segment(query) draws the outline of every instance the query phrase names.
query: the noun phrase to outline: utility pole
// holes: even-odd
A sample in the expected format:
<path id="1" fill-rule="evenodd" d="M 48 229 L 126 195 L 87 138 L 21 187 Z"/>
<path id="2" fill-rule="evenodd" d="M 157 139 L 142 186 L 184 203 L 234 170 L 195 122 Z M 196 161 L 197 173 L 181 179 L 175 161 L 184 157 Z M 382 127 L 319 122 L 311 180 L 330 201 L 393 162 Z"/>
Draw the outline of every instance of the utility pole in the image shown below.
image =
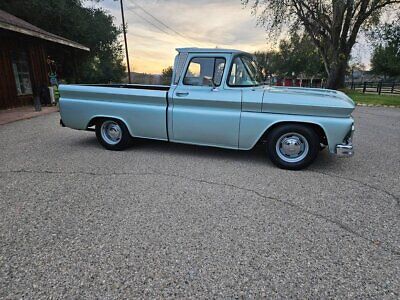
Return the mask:
<path id="1" fill-rule="evenodd" d="M 124 40 L 125 44 L 126 59 L 127 63 L 128 73 L 128 82 L 130 85 L 131 81 L 130 67 L 129 58 L 128 47 L 127 42 L 126 31 L 125 24 L 124 11 L 123 4 L 123 0 L 120 0 L 121 11 L 123 27 Z"/>

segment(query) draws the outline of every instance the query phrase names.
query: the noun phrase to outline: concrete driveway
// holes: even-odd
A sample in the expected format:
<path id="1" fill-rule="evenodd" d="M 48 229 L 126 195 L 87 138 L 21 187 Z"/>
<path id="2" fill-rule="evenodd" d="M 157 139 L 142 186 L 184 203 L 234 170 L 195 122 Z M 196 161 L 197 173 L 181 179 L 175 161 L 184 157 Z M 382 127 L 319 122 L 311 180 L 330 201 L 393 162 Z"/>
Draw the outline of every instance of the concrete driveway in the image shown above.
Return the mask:
<path id="1" fill-rule="evenodd" d="M 296 172 L 281 170 L 271 164 L 260 147 L 248 153 L 151 141 L 139 141 L 135 147 L 123 152 L 109 152 L 99 146 L 93 133 L 75 131 L 58 126 L 58 113 L 0 126 L 1 153 L 0 162 L 0 298 L 242 298 L 246 299 L 266 297 L 325 298 L 374 298 L 399 299 L 400 292 L 400 109 L 357 107 L 356 112 L 356 155 L 350 159 L 338 159 L 323 151 L 315 164 L 306 171 Z"/>

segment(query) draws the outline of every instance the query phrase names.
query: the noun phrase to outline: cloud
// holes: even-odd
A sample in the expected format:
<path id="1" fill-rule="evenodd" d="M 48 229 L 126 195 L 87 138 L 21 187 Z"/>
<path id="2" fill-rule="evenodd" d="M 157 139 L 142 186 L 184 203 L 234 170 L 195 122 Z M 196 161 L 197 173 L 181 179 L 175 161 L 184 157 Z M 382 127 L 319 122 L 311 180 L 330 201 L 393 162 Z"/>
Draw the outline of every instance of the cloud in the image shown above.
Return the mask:
<path id="1" fill-rule="evenodd" d="M 235 48 L 250 52 L 269 48 L 272 42 L 266 39 L 267 35 L 263 29 L 257 26 L 255 17 L 251 15 L 250 9 L 242 7 L 241 0 L 124 0 L 125 12 L 125 20 L 128 24 L 128 46 L 130 58 L 133 69 L 137 72 L 160 73 L 162 69 L 172 64 L 174 56 L 176 55 L 175 48 L 180 47 L 204 47 Z M 119 1 L 105 0 L 94 5 L 104 8 L 115 16 L 115 24 L 121 24 Z M 180 34 L 174 32 L 156 21 L 136 6 L 139 5 Z"/>

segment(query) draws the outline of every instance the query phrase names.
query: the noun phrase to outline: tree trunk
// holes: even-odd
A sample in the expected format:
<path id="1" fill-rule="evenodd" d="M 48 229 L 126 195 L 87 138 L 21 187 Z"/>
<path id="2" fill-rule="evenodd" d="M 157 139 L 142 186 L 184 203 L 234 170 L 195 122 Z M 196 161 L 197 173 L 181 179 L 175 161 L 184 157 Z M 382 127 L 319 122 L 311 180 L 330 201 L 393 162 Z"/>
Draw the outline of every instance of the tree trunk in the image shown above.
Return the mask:
<path id="1" fill-rule="evenodd" d="M 334 90 L 340 89 L 345 87 L 345 74 L 347 66 L 347 60 L 340 60 L 340 61 L 333 64 L 332 63 L 327 81 L 327 88 L 330 89 L 336 89 Z"/>

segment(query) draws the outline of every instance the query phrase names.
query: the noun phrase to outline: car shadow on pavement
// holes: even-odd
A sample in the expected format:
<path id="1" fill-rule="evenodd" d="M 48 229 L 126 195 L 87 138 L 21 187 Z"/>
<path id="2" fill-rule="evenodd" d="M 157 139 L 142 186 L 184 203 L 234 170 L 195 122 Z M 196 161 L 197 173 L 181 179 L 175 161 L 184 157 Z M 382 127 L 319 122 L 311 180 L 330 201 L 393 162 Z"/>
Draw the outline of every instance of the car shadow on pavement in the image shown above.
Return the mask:
<path id="1" fill-rule="evenodd" d="M 134 138 L 132 146 L 124 150 L 124 152 L 132 152 L 139 151 L 157 155 L 178 155 L 188 157 L 194 157 L 221 160 L 228 160 L 259 164 L 262 163 L 269 166 L 273 166 L 272 162 L 269 160 L 265 150 L 265 144 L 259 143 L 253 149 L 246 151 L 205 146 L 192 145 L 188 144 L 172 143 L 163 141 L 144 139 Z M 79 137 L 74 144 L 74 146 L 85 148 L 95 148 L 101 151 L 108 151 L 99 144 L 95 136 Z M 322 168 L 326 168 L 334 164 L 332 157 L 327 149 L 323 149 L 319 154 L 312 166 L 317 169 Z"/>

